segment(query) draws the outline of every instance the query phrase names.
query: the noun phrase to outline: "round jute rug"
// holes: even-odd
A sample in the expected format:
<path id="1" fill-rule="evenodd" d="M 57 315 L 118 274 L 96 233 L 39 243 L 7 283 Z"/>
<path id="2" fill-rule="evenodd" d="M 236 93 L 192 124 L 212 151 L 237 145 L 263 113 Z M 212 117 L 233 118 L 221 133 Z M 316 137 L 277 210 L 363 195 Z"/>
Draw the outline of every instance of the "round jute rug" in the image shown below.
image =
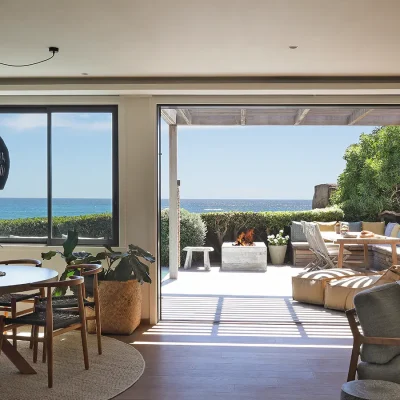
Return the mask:
<path id="1" fill-rule="evenodd" d="M 108 337 L 102 337 L 103 355 L 98 355 L 97 348 L 96 335 L 88 335 L 89 358 L 90 366 L 89 370 L 84 369 L 83 355 L 80 336 L 80 332 L 71 332 L 54 338 L 54 385 L 52 389 L 47 388 L 47 365 L 41 362 L 41 343 L 39 346 L 38 363 L 32 364 L 32 352 L 29 348 L 29 342 L 22 341 L 18 342 L 18 350 L 38 373 L 34 375 L 23 375 L 19 373 L 11 362 L 1 353 L 0 358 L 0 400 L 73 400 L 109 400 L 134 384 L 140 377 L 144 371 L 145 363 L 139 351 L 129 345 Z"/>

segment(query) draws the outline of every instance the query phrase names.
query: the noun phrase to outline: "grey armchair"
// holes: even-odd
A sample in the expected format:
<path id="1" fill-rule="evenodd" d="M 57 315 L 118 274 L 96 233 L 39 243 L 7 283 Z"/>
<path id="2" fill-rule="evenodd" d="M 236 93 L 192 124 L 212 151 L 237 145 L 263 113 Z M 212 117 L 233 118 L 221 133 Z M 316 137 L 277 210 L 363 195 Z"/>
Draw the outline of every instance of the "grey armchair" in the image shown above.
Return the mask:
<path id="1" fill-rule="evenodd" d="M 357 372 L 358 379 L 369 379 L 390 381 L 400 383 L 400 284 L 396 282 L 371 288 L 357 294 L 354 299 L 355 309 L 346 311 L 346 313 L 353 336 L 353 347 L 348 375 L 348 381 L 355 380 Z M 359 364 L 359 355 L 362 360 Z M 359 324 L 355 321 L 357 316 Z M 360 324 L 363 334 L 359 329 Z"/>

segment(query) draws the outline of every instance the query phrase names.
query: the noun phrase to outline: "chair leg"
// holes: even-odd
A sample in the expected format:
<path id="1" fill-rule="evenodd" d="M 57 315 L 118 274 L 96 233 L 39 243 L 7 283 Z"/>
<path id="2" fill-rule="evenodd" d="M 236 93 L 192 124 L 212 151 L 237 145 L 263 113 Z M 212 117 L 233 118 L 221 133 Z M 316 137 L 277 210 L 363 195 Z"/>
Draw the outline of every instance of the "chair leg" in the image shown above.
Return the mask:
<path id="1" fill-rule="evenodd" d="M 42 363 L 46 363 L 46 342 L 43 342 L 43 346 L 42 359 Z M 44 327 L 44 337 L 46 337 L 46 327 Z"/>
<path id="2" fill-rule="evenodd" d="M 34 327 L 32 324 L 31 331 L 31 338 L 29 348 L 32 350 L 34 346 Z"/>
<path id="3" fill-rule="evenodd" d="M 353 345 L 352 351 L 349 368 L 347 380 L 348 382 L 356 379 L 356 374 L 357 370 L 358 360 L 360 353 L 360 343 L 356 340 L 354 340 Z"/>
<path id="4" fill-rule="evenodd" d="M 89 358 L 88 353 L 87 336 L 86 323 L 83 323 L 81 327 L 81 333 L 82 345 L 83 349 L 84 361 L 85 369 L 88 370 L 89 368 Z"/>
<path id="5" fill-rule="evenodd" d="M 5 325 L 4 320 L 5 317 L 1 315 L 0 316 L 0 355 L 1 355 L 3 339 L 4 335 L 4 329 Z"/>
<path id="6" fill-rule="evenodd" d="M 52 331 L 50 332 L 46 332 L 45 337 L 46 348 L 47 354 L 48 377 L 48 387 L 51 388 L 53 387 L 53 333 Z"/>
<path id="7" fill-rule="evenodd" d="M 33 326 L 33 362 L 35 363 L 37 362 L 38 348 L 38 341 L 39 327 L 37 326 Z"/>
<path id="8" fill-rule="evenodd" d="M 98 354 L 100 355 L 102 354 L 102 350 L 101 333 L 101 325 L 100 314 L 96 309 L 96 330 L 98 349 Z"/>
<path id="9" fill-rule="evenodd" d="M 11 316 L 12 318 L 16 318 L 17 316 L 17 304 L 15 299 L 11 299 Z M 13 344 L 14 348 L 17 348 L 17 341 L 16 337 L 17 335 L 17 328 L 13 328 L 12 330 L 13 340 Z"/>

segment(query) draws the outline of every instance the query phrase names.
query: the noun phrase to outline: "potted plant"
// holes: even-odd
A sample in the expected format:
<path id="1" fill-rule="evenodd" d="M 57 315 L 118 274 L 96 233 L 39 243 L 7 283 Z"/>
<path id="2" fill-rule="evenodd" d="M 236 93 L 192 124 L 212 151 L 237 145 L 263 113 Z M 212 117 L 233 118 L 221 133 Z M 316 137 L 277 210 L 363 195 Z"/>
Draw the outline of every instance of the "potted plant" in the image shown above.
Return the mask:
<path id="1" fill-rule="evenodd" d="M 126 252 L 115 252 L 111 247 L 105 246 L 106 250 L 94 255 L 87 252 L 73 252 L 78 243 L 78 233 L 70 230 L 63 246 L 64 252 L 50 251 L 41 255 L 44 260 L 49 260 L 58 254 L 65 259 L 67 265 L 76 265 L 90 263 L 103 263 L 103 270 L 99 275 L 99 298 L 101 314 L 102 333 L 121 334 L 131 334 L 140 323 L 141 315 L 142 294 L 140 285 L 151 282 L 148 265 L 144 261 L 154 263 L 155 259 L 150 253 L 134 245 L 129 245 Z M 93 287 L 88 276 L 85 280 L 86 292 L 89 298 Z M 64 271 L 60 278 L 62 281 L 75 272 L 70 271 Z M 94 321 L 89 321 L 88 326 L 89 333 L 95 331 Z M 65 293 L 59 291 L 52 294 L 56 296 Z"/>
<path id="2" fill-rule="evenodd" d="M 287 248 L 287 244 L 289 239 L 289 235 L 283 236 L 283 231 L 281 229 L 277 235 L 268 235 L 268 246 L 271 258 L 272 264 L 275 265 L 282 265 L 284 262 L 286 252 Z"/>

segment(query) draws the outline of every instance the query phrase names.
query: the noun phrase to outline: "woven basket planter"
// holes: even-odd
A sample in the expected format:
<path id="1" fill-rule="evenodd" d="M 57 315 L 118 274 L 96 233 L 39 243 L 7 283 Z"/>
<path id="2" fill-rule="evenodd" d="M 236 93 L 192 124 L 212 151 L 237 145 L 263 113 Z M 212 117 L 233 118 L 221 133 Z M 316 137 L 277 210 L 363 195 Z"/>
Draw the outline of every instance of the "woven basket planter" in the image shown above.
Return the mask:
<path id="1" fill-rule="evenodd" d="M 113 334 L 124 334 L 129 335 L 139 326 L 141 319 L 141 315 L 142 297 L 140 284 L 134 280 L 124 282 L 114 281 L 99 281 L 99 297 L 102 333 Z M 95 321 L 88 321 L 88 333 L 96 333 Z M 87 312 L 89 316 L 93 314 L 92 310 L 88 309 Z"/>

